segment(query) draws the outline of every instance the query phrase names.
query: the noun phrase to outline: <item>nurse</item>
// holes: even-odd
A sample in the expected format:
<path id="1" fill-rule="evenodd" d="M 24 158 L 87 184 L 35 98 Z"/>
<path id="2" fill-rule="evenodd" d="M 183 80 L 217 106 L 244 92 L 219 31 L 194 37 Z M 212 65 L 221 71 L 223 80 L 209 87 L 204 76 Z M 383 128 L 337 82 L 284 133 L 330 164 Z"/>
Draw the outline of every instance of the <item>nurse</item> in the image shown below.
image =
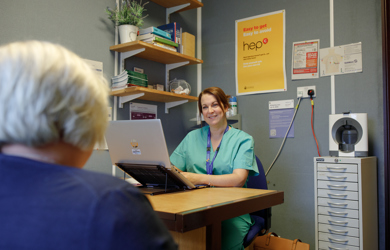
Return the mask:
<path id="1" fill-rule="evenodd" d="M 170 157 L 171 163 L 181 170 L 183 175 L 196 185 L 204 184 L 219 187 L 246 187 L 246 183 L 249 175 L 258 175 L 258 169 L 254 152 L 254 140 L 249 134 L 228 125 L 226 114 L 229 108 L 228 97 L 223 90 L 217 87 L 211 87 L 206 89 L 199 95 L 198 102 L 199 113 L 202 114 L 205 121 L 208 125 L 188 133 Z M 245 214 L 222 222 L 222 249 L 243 249 L 243 240 L 249 229 L 253 223 L 249 214 Z"/>

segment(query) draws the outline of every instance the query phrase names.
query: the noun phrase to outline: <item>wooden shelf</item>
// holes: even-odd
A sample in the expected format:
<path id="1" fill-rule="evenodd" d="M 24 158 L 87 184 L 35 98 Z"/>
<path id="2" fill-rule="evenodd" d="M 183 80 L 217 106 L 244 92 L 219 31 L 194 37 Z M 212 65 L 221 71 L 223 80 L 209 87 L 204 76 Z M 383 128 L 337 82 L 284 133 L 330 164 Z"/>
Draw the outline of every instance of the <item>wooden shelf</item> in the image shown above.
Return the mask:
<path id="1" fill-rule="evenodd" d="M 190 5 L 187 7 L 177 11 L 178 12 L 184 11 L 197 8 L 199 7 L 203 7 L 203 3 L 196 0 L 150 0 L 150 1 L 155 3 L 166 8 L 170 8 L 185 4 L 189 3 Z"/>
<path id="2" fill-rule="evenodd" d="M 164 103 L 182 101 L 195 102 L 199 99 L 197 97 L 186 95 L 182 95 L 169 92 L 156 90 L 143 87 L 139 87 L 133 86 L 135 87 L 130 87 L 123 89 L 112 91 L 111 91 L 110 95 L 115 96 L 120 96 L 118 97 L 133 95 L 138 94 L 142 94 L 144 95 L 136 98 L 149 101 L 164 102 Z"/>
<path id="3" fill-rule="evenodd" d="M 144 49 L 145 50 L 135 55 L 134 56 L 161 63 L 165 64 L 169 64 L 185 62 L 189 62 L 188 65 L 199 64 L 203 63 L 203 61 L 199 59 L 195 58 L 176 52 L 175 52 L 162 48 L 156 46 L 145 42 L 139 41 L 135 41 L 116 45 L 110 47 L 110 50 L 118 52 L 127 52 L 140 49 Z"/>

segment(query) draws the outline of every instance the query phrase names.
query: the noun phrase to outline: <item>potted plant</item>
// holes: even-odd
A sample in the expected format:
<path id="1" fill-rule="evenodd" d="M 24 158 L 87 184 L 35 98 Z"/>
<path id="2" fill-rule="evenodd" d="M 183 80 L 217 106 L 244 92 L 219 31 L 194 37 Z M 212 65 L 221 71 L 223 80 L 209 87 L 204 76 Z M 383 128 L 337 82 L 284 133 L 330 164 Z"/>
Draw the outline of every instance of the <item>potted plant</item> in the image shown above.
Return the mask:
<path id="1" fill-rule="evenodd" d="M 144 11 L 147 11 L 144 7 L 148 2 L 142 4 L 142 0 L 141 0 L 139 4 L 136 0 L 122 0 L 120 6 L 116 6 L 115 10 L 110 9 L 112 8 L 107 7 L 106 12 L 108 14 L 108 18 L 114 22 L 118 26 L 119 30 L 120 42 L 123 43 L 135 41 L 138 33 L 138 29 L 143 25 L 143 19 L 149 15 L 142 16 Z"/>

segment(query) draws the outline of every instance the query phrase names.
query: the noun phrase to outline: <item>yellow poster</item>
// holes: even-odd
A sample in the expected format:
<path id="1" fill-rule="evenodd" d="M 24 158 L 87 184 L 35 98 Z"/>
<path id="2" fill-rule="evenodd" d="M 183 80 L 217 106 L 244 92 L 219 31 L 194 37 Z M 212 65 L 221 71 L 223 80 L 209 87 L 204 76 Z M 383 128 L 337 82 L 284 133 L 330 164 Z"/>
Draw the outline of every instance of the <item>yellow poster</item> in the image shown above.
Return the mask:
<path id="1" fill-rule="evenodd" d="M 274 12 L 238 20 L 236 20 L 236 85 L 237 95 L 242 95 L 283 91 L 287 91 L 285 71 L 285 10 Z"/>

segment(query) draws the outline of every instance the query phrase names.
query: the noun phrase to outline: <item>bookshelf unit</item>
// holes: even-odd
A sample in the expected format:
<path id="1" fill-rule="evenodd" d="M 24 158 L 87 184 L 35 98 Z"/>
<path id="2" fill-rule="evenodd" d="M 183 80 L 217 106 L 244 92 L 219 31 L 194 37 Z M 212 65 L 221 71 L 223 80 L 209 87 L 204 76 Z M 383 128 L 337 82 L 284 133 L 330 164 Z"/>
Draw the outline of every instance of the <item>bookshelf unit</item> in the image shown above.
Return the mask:
<path id="1" fill-rule="evenodd" d="M 121 60 L 127 58 L 131 56 L 136 56 L 145 59 L 165 64 L 169 64 L 186 63 L 186 65 L 189 65 L 203 63 L 203 61 L 199 59 L 165 49 L 142 41 L 134 41 L 132 42 L 110 46 L 110 50 L 123 53 L 121 55 Z"/>
<path id="2" fill-rule="evenodd" d="M 199 59 L 175 52 L 141 41 L 135 41 L 131 42 L 110 46 L 110 50 L 119 53 L 119 68 L 122 72 L 125 68 L 125 60 L 133 56 L 156 62 L 166 64 L 165 88 L 168 89 L 169 75 L 169 71 L 176 68 L 187 65 L 201 64 L 203 61 Z M 140 87 L 131 87 L 112 91 L 110 94 L 111 95 L 119 98 L 118 107 L 123 109 L 123 104 L 130 101 L 138 98 L 139 99 L 165 103 L 165 112 L 168 113 L 170 108 L 189 102 L 194 102 L 198 100 L 198 97 L 177 94 L 165 91 L 161 91 Z M 166 8 L 167 8 L 167 23 L 171 13 L 183 11 L 192 9 L 202 7 L 202 3 L 196 0 L 151 0 L 155 3 Z M 117 106 L 117 98 L 114 98 L 114 105 Z M 114 119 L 116 119 L 116 106 L 114 112 Z"/>

